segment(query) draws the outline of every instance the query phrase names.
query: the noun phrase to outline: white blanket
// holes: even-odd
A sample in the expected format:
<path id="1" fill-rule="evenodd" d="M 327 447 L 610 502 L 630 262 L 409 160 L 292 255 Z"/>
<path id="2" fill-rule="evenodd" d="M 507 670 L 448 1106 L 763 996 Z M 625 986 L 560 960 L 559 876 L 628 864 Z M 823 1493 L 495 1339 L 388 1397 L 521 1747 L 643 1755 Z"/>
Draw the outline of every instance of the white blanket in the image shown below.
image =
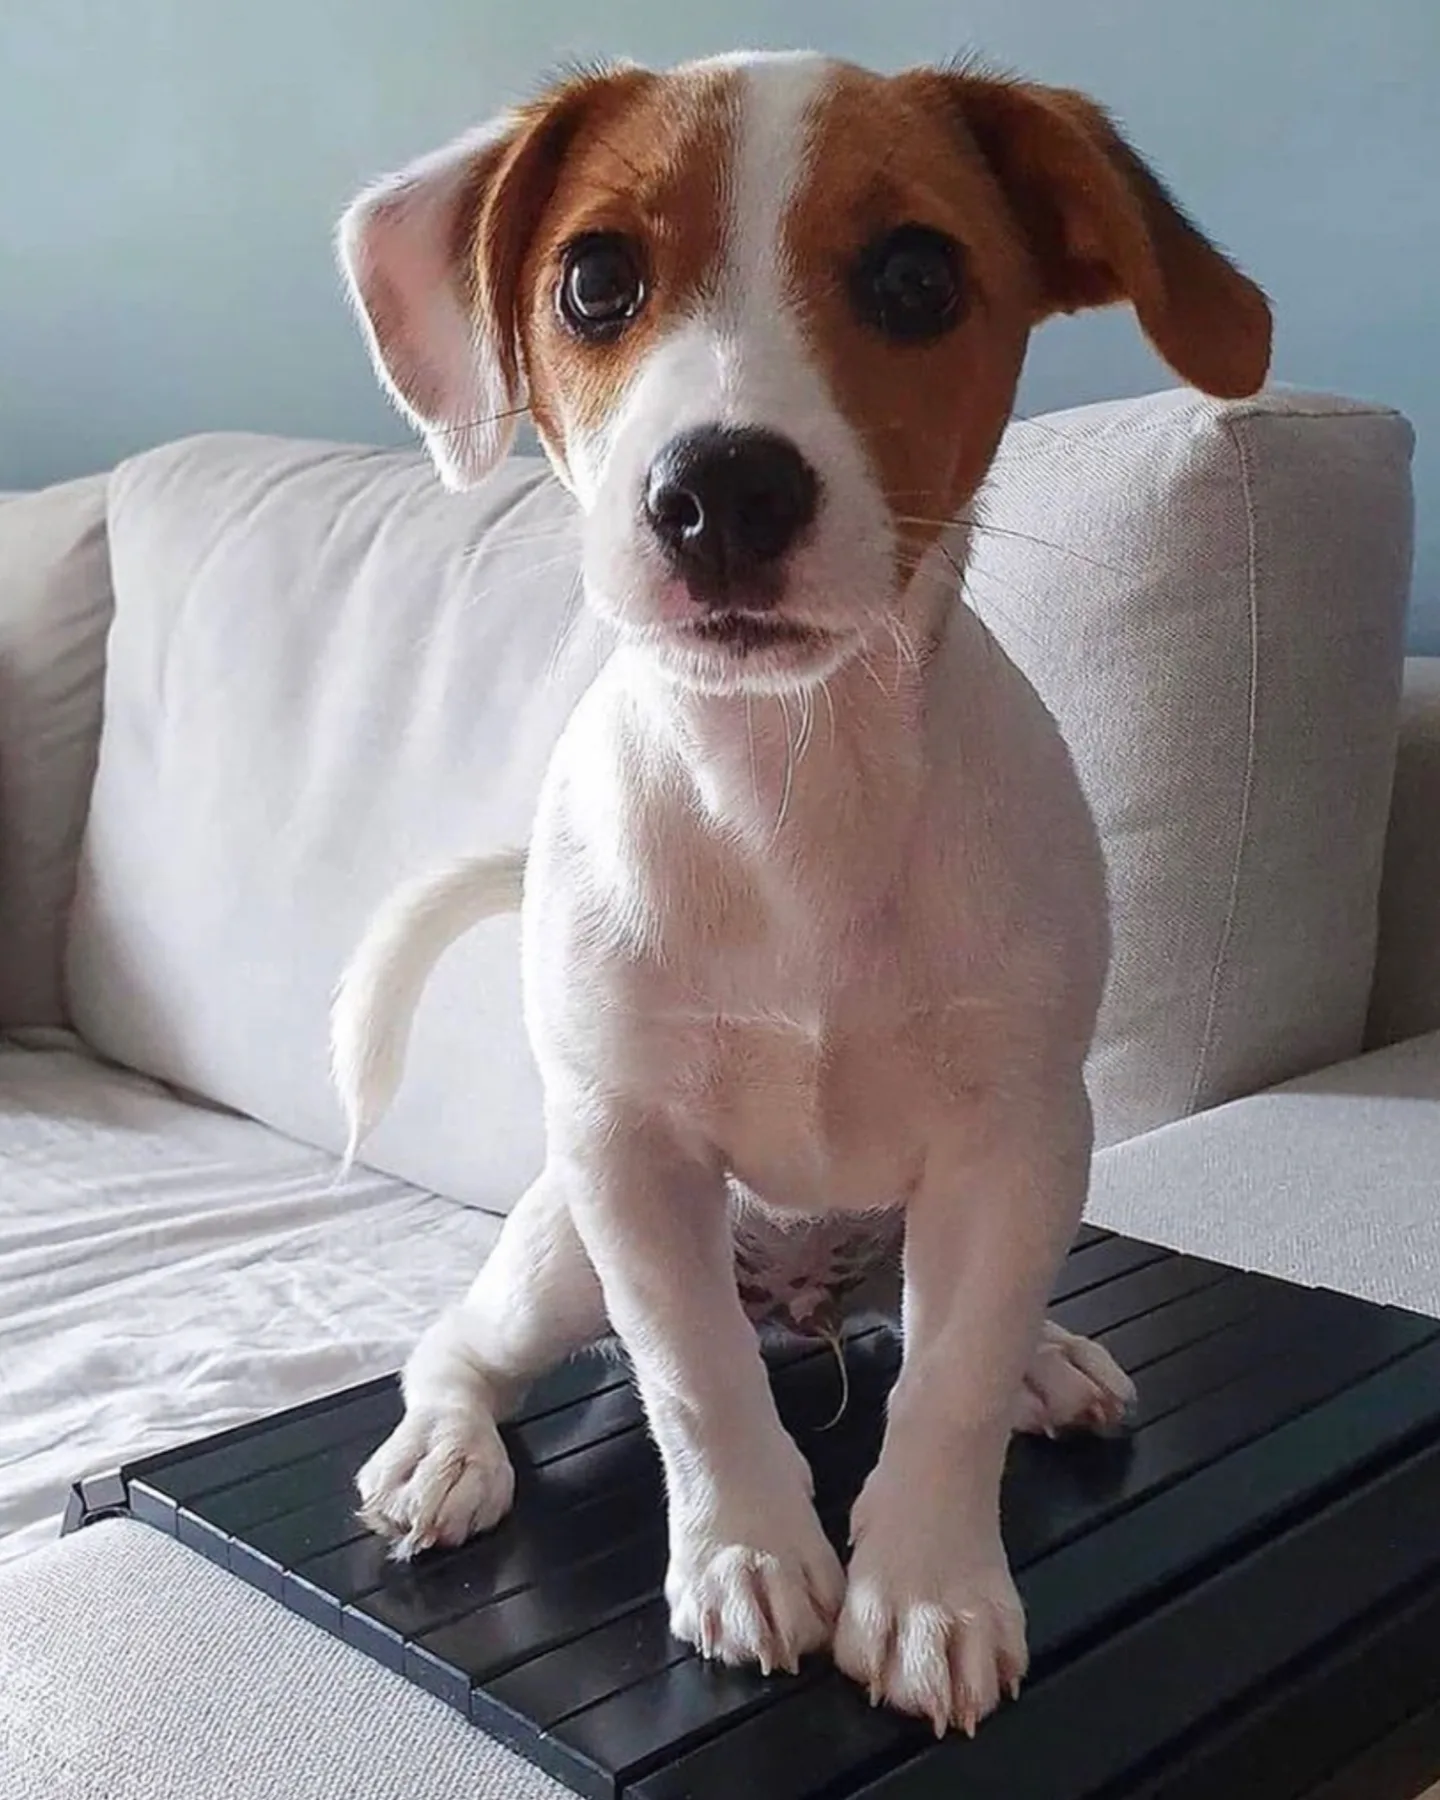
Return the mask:
<path id="1" fill-rule="evenodd" d="M 461 1290 L 494 1241 L 499 1220 L 362 1170 L 336 1189 L 334 1160 L 233 1114 L 181 1098 L 158 1084 L 99 1063 L 61 1033 L 31 1033 L 0 1043 L 0 1561 L 52 1538 L 71 1481 L 395 1368 L 438 1305 Z"/>

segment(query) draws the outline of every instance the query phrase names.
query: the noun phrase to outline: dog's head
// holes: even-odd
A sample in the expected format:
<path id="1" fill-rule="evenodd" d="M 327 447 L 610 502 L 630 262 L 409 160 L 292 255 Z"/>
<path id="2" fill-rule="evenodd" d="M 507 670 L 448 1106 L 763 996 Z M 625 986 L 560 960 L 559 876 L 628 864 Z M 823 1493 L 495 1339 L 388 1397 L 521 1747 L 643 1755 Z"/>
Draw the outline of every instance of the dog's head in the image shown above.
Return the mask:
<path id="1" fill-rule="evenodd" d="M 924 553 L 977 490 L 1008 419 L 1030 329 L 1049 315 L 1128 299 L 1155 348 L 1181 376 L 1215 395 L 1247 395 L 1265 379 L 1271 317 L 1263 296 L 1198 232 L 1100 110 L 1080 94 L 954 69 L 879 76 L 817 56 L 728 57 L 659 74 L 631 67 L 583 75 L 361 194 L 341 221 L 341 256 L 383 381 L 424 434 L 448 485 L 473 484 L 501 457 L 527 407 L 550 458 L 586 513 L 585 574 L 591 604 L 687 682 L 716 689 L 784 687 L 827 674 L 897 612 Z"/>

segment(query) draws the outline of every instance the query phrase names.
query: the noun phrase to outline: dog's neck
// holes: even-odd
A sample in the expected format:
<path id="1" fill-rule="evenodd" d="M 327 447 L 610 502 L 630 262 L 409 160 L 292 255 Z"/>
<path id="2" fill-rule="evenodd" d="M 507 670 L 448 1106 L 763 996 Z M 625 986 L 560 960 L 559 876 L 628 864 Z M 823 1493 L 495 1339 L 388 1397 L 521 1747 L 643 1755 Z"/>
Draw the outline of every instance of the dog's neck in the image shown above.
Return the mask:
<path id="1" fill-rule="evenodd" d="M 911 587 L 902 615 L 825 682 L 786 694 L 706 693 L 663 679 L 646 708 L 670 758 L 679 761 L 698 816 L 713 838 L 761 869 L 793 872 L 805 887 L 837 883 L 884 884 L 902 859 L 923 803 L 929 760 L 930 697 L 936 660 L 946 654 L 955 613 L 954 582 L 935 579 Z"/>

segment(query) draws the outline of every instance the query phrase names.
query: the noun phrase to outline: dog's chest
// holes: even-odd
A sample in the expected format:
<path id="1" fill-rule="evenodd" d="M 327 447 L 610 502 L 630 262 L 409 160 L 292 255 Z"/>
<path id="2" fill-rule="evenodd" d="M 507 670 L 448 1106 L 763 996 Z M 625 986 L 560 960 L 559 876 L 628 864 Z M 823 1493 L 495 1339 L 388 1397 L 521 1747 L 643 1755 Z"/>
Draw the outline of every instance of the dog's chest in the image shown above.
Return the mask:
<path id="1" fill-rule="evenodd" d="M 872 979 L 797 979 L 795 970 L 753 972 L 742 990 L 726 993 L 722 982 L 714 999 L 654 1020 L 649 1070 L 678 1126 L 700 1132 L 719 1149 L 733 1175 L 773 1208 L 809 1215 L 894 1206 L 905 1200 L 921 1171 L 936 1101 L 937 1058 L 927 1020 L 906 1008 L 900 993 Z"/>

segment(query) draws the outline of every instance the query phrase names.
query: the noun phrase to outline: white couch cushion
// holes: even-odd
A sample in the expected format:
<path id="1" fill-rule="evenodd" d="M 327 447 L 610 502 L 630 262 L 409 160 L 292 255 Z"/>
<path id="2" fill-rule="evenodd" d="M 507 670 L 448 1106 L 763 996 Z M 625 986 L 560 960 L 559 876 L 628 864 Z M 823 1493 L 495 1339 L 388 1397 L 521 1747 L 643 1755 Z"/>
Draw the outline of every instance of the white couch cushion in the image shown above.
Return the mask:
<path id="1" fill-rule="evenodd" d="M 61 1024 L 64 1017 L 62 974 L 65 919 L 73 892 L 76 860 L 89 800 L 100 728 L 105 638 L 113 611 L 105 531 L 105 477 L 97 475 L 30 494 L 0 498 L 0 1026 Z"/>
<path id="2" fill-rule="evenodd" d="M 538 461 L 513 460 L 474 495 L 447 496 L 422 457 L 244 437 L 210 437 L 165 448 L 119 468 L 111 492 L 112 565 L 122 603 L 110 653 L 105 737 L 82 865 L 70 959 L 72 1004 L 88 1039 L 117 1060 L 207 1094 L 308 1141 L 338 1148 L 344 1134 L 325 1070 L 329 994 L 373 911 L 400 878 L 469 850 L 524 843 L 547 755 L 573 702 L 603 655 L 587 612 L 566 632 L 577 561 L 569 505 Z M 419 1184 L 503 1210 L 539 1160 L 538 1087 L 519 1024 L 518 928 L 501 919 L 455 948 L 424 1003 L 405 1088 L 367 1158 Z"/>
<path id="3" fill-rule="evenodd" d="M 419 457 L 224 436 L 169 447 L 124 465 L 112 481 L 110 529 L 117 600 L 101 758 L 70 953 L 73 1012 L 90 1040 L 117 1059 L 198 1089 L 310 1141 L 338 1147 L 341 1123 L 325 1077 L 326 1007 L 331 986 L 375 905 L 402 877 L 457 853 L 523 841 L 546 757 L 567 713 L 606 650 L 603 635 L 577 605 L 571 506 L 537 464 L 513 461 L 475 494 L 447 497 Z M 1358 1048 L 1367 994 L 1385 802 L 1392 766 L 1409 525 L 1408 428 L 1395 415 L 1299 395 L 1224 407 L 1180 391 L 1018 425 L 1008 434 L 989 493 L 970 595 L 1054 708 L 1072 742 L 1106 836 L 1116 902 L 1119 953 L 1092 1070 L 1102 1137 L 1115 1138 Z M 367 1154 L 378 1167 L 496 1209 L 509 1206 L 541 1156 L 536 1082 L 520 1029 L 514 923 L 495 922 L 448 956 L 422 1008 L 407 1085 Z"/>
<path id="4" fill-rule="evenodd" d="M 218 1109 L 187 1102 L 149 1080 L 101 1065 L 57 1032 L 0 1046 L 0 1562 L 53 1536 L 70 1482 L 133 1458 L 395 1369 L 441 1305 L 457 1297 L 488 1251 L 499 1225 L 482 1213 L 364 1172 L 337 1189 L 333 1159 Z"/>
<path id="5" fill-rule="evenodd" d="M 1440 1316 L 1440 1032 L 1361 1057 L 1113 1147 L 1097 1156 L 1088 1217 L 1097 1224 L 1234 1266 Z"/>
<path id="6" fill-rule="evenodd" d="M 1282 391 L 1224 406 L 1181 389 L 1142 401 L 1083 408 L 1010 432 L 987 511 L 999 533 L 977 549 L 972 601 L 1056 713 L 1096 811 L 1109 868 L 1118 947 L 1090 1070 L 1101 1142 L 1113 1141 L 1359 1051 L 1374 953 L 1376 908 L 1395 746 L 1412 539 L 1411 430 L 1398 415 L 1334 398 Z"/>

